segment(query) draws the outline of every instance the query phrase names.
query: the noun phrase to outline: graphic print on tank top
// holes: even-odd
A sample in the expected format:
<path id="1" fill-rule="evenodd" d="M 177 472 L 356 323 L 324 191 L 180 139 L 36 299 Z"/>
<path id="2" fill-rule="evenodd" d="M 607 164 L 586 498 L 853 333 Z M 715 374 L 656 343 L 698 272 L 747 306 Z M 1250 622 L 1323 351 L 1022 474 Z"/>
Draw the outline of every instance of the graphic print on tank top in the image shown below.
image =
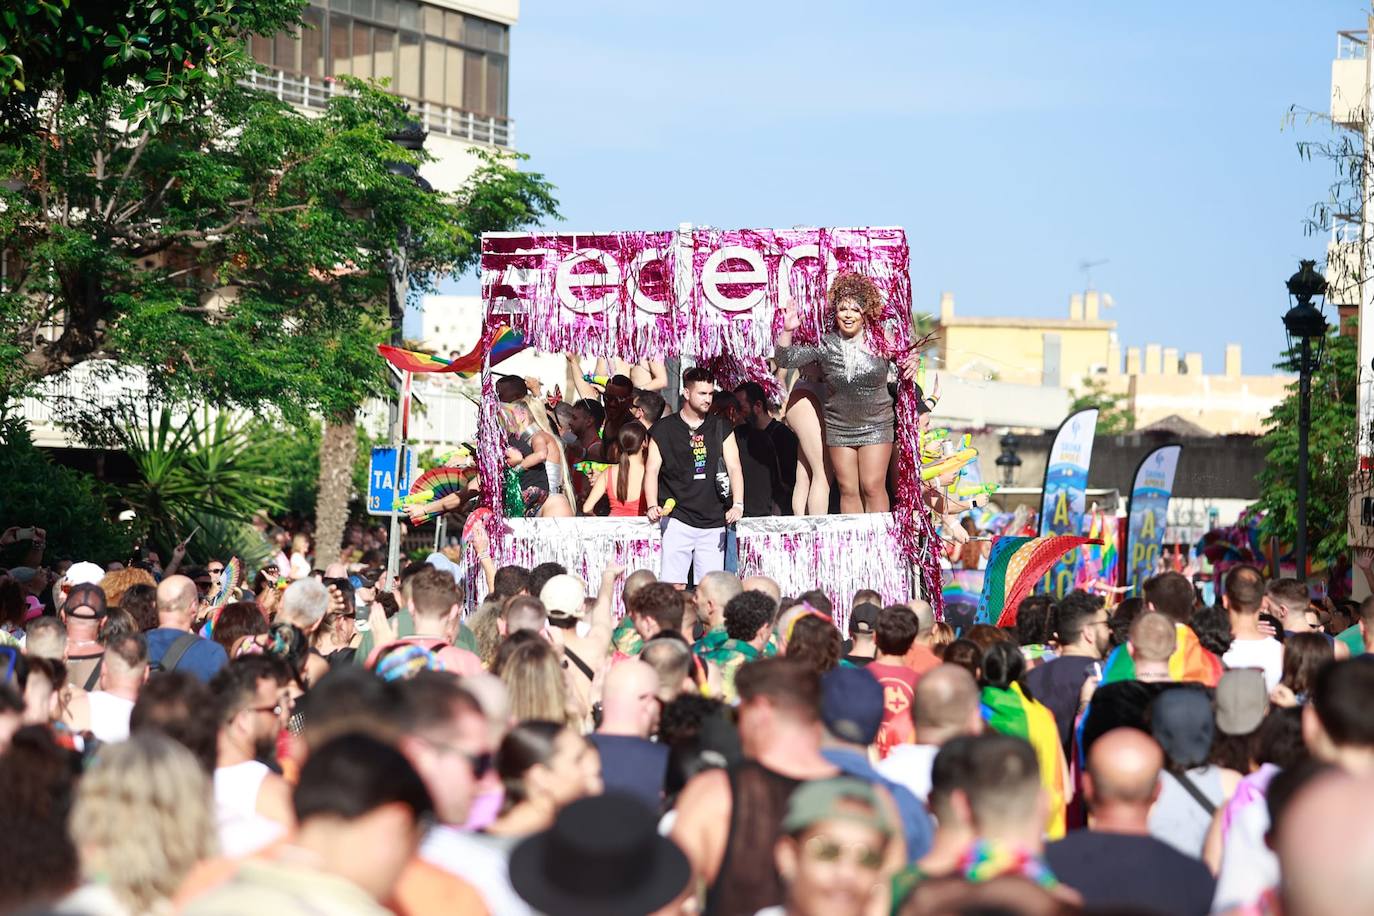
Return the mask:
<path id="1" fill-rule="evenodd" d="M 693 461 L 693 480 L 706 480 L 707 448 L 703 431 L 704 425 L 695 430 L 691 430 L 689 434 L 689 444 Z"/>

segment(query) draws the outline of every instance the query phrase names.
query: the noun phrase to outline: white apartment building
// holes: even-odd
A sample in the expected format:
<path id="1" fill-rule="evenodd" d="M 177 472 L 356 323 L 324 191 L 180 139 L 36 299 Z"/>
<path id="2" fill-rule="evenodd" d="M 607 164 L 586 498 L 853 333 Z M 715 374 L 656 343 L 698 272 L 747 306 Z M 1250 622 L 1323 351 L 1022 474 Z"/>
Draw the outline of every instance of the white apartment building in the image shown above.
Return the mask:
<path id="1" fill-rule="evenodd" d="M 344 90 L 334 78 L 343 75 L 389 81 L 389 89 L 411 104 L 411 116 L 428 130 L 425 149 L 434 159 L 419 170 L 438 192 L 455 192 L 476 169 L 476 148 L 514 149 L 514 127 L 509 112 L 510 31 L 519 16 L 519 0 L 311 0 L 303 15 L 306 26 L 297 33 L 253 39 L 250 52 L 263 69 L 245 82 L 305 111 L 322 109 L 330 97 Z M 51 447 L 79 447 L 55 421 L 54 405 L 70 398 L 102 405 L 140 396 L 148 389 L 142 373 L 123 369 L 114 376 L 85 364 L 45 381 L 33 396 L 22 399 L 21 408 L 38 444 Z M 422 385 L 427 394 L 412 429 L 423 445 L 438 446 L 471 438 L 476 418 L 471 402 L 457 385 Z M 374 434 L 386 430 L 388 407 L 382 400 L 365 404 L 360 419 Z M 475 333 L 479 307 L 471 302 L 462 308 Z M 452 297 L 439 297 L 438 308 L 458 310 Z M 408 327 L 419 315 L 412 308 L 406 318 Z"/>

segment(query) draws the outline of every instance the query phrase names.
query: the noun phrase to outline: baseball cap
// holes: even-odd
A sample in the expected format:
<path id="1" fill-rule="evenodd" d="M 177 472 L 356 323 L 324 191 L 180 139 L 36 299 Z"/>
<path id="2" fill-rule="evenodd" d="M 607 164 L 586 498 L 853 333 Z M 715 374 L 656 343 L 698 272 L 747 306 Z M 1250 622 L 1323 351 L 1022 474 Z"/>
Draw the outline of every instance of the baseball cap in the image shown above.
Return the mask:
<path id="1" fill-rule="evenodd" d="M 549 616 L 581 619 L 583 615 L 583 606 L 586 595 L 586 584 L 578 577 L 568 574 L 561 574 L 550 578 L 540 591 L 539 598 L 544 605 Z"/>
<path id="2" fill-rule="evenodd" d="M 874 676 L 865 669 L 839 666 L 823 675 L 821 681 L 821 719 L 828 732 L 844 741 L 862 745 L 871 744 L 876 738 L 884 715 L 884 691 Z"/>
<path id="3" fill-rule="evenodd" d="M 97 619 L 102 618 L 106 615 L 107 601 L 104 591 L 99 585 L 85 583 L 74 586 L 68 590 L 63 606 L 64 613 L 71 617 L 91 619 L 93 617 Z M 72 611 L 77 608 L 84 608 L 79 614 Z"/>
<path id="4" fill-rule="evenodd" d="M 883 814 L 875 792 L 869 783 L 850 777 L 838 777 L 805 782 L 792 792 L 781 826 L 785 834 L 796 834 L 822 821 L 839 819 L 859 823 L 877 830 L 885 836 L 891 836 L 892 828 Z M 858 810 L 858 806 L 868 809 L 868 813 Z"/>
<path id="5" fill-rule="evenodd" d="M 36 568 L 25 566 L 20 566 L 9 569 L 8 575 L 17 581 L 22 584 L 27 584 L 33 579 L 37 572 Z"/>
<path id="6" fill-rule="evenodd" d="M 1262 722 L 1268 707 L 1268 698 L 1263 674 L 1259 669 L 1239 668 L 1224 672 L 1216 687 L 1216 726 L 1224 733 L 1230 735 L 1244 735 L 1253 732 Z"/>
<path id="7" fill-rule="evenodd" d="M 64 586 L 68 588 L 81 584 L 98 584 L 106 574 L 104 569 L 97 564 L 87 561 L 82 561 L 73 564 L 67 571 L 63 579 Z"/>
<path id="8" fill-rule="evenodd" d="M 857 605 L 852 609 L 848 623 L 848 632 L 851 637 L 860 634 L 870 634 L 875 632 L 876 622 L 881 609 L 876 605 L 868 602 Z"/>
<path id="9" fill-rule="evenodd" d="M 1151 733 L 1172 762 L 1187 769 L 1202 765 L 1207 761 L 1215 734 L 1215 724 L 1211 701 L 1204 691 L 1188 687 L 1174 687 L 1161 692 L 1152 703 L 1150 711 Z"/>

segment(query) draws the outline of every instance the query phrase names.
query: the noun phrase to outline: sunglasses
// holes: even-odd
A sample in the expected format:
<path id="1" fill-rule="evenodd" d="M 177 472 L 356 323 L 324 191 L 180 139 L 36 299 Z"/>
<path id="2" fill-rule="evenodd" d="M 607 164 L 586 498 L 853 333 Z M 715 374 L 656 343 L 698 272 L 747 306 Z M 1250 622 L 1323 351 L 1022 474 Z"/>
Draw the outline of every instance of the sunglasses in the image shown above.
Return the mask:
<path id="1" fill-rule="evenodd" d="M 843 859 L 868 871 L 876 871 L 881 867 L 883 860 L 882 852 L 862 843 L 842 844 L 822 835 L 817 835 L 807 840 L 804 846 L 804 853 L 814 861 L 829 863 L 837 862 Z"/>
<path id="2" fill-rule="evenodd" d="M 223 572 L 224 567 L 209 567 L 208 572 L 212 575 L 219 574 Z"/>
<path id="3" fill-rule="evenodd" d="M 492 769 L 494 761 L 494 754 L 490 752 L 485 752 L 478 754 L 471 754 L 456 745 L 434 739 L 425 738 L 424 741 L 442 752 L 451 753 L 463 757 L 470 765 L 474 779 L 481 779 Z"/>

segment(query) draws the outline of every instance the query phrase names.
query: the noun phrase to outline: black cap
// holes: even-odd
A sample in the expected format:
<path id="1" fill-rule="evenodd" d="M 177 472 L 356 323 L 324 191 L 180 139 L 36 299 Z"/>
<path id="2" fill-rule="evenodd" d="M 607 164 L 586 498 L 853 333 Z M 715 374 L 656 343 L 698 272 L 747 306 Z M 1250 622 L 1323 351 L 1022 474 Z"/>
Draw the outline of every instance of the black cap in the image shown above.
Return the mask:
<path id="1" fill-rule="evenodd" d="M 881 608 L 874 604 L 865 602 L 854 607 L 851 613 L 848 624 L 848 632 L 851 637 L 860 634 L 871 634 L 875 632 L 876 624 Z"/>

